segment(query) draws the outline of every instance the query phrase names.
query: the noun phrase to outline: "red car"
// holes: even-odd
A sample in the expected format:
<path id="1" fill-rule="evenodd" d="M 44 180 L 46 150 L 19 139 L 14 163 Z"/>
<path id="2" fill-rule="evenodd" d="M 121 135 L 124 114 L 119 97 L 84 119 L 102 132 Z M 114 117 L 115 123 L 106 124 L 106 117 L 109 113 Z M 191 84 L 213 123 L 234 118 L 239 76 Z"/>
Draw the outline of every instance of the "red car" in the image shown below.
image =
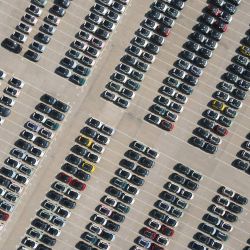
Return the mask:
<path id="1" fill-rule="evenodd" d="M 219 16 L 222 11 L 218 8 L 212 5 L 208 5 L 208 7 L 207 7 L 210 13 L 215 16 Z"/>
<path id="2" fill-rule="evenodd" d="M 152 243 L 150 247 L 150 250 L 164 250 L 164 248 L 157 245 L 158 244 Z"/>
<path id="3" fill-rule="evenodd" d="M 228 134 L 228 130 L 226 128 L 219 125 L 216 125 L 213 127 L 213 131 L 217 134 L 221 136 L 224 136 Z"/>
<path id="4" fill-rule="evenodd" d="M 162 225 L 160 229 L 160 230 L 164 235 L 169 236 L 173 236 L 174 232 L 175 231 L 171 228 L 164 225 Z"/>
<path id="5" fill-rule="evenodd" d="M 80 191 L 82 191 L 86 188 L 86 184 L 81 182 L 76 179 L 72 179 L 74 180 L 70 181 L 69 185 L 76 189 Z"/>
<path id="6" fill-rule="evenodd" d="M 61 172 L 57 175 L 57 179 L 67 184 L 68 184 L 72 181 L 72 177 L 68 175 L 63 172 Z"/>
<path id="7" fill-rule="evenodd" d="M 142 234 L 146 237 L 150 239 L 153 239 L 157 237 L 157 234 L 153 231 L 145 227 L 142 229 Z"/>
<path id="8" fill-rule="evenodd" d="M 160 125 L 159 124 L 160 128 L 162 128 L 164 130 L 171 131 L 174 127 L 174 125 L 170 122 L 166 120 L 161 120 Z"/>
<path id="9" fill-rule="evenodd" d="M 159 25 L 157 28 L 158 33 L 163 36 L 166 37 L 170 34 L 170 31 L 171 29 L 163 25 Z"/>
<path id="10" fill-rule="evenodd" d="M 213 26 L 221 32 L 223 32 L 227 31 L 228 25 L 223 22 L 219 20 L 217 20 L 217 21 L 213 23 Z"/>
<path id="11" fill-rule="evenodd" d="M 5 221 L 7 221 L 9 217 L 9 214 L 6 213 L 2 211 L 0 211 L 0 220 Z"/>

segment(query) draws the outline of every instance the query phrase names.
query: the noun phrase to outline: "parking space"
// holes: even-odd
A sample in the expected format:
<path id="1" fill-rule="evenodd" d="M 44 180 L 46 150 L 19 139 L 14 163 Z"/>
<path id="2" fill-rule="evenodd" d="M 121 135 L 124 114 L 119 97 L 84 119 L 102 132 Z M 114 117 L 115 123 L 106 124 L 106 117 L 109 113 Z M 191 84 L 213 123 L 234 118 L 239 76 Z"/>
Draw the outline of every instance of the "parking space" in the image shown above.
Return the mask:
<path id="1" fill-rule="evenodd" d="M 187 143 L 203 112 L 221 80 L 221 75 L 227 70 L 227 66 L 236 62 L 230 60 L 236 55 L 239 44 L 246 45 L 243 38 L 249 35 L 248 27 L 249 21 L 249 2 L 242 0 L 228 27 L 199 81 L 178 119 L 174 130 L 170 134 L 148 123 L 143 119 L 156 96 L 161 95 L 157 90 L 162 86 L 167 86 L 165 81 L 169 71 L 178 59 L 189 34 L 194 32 L 193 28 L 199 16 L 205 13 L 205 7 L 212 1 L 187 1 L 168 37 L 146 73 L 136 68 L 145 75 L 128 109 L 122 109 L 105 100 L 100 96 L 109 81 L 117 65 L 127 62 L 119 61 L 126 53 L 126 49 L 141 24 L 145 28 L 141 22 L 155 1 L 130 0 L 128 6 L 98 59 L 84 87 L 76 86 L 53 72 L 69 48 L 91 7 L 104 1 L 91 1 L 73 0 L 67 10 L 41 57 L 40 61 L 36 63 L 26 59 L 23 55 L 39 29 L 54 2 L 49 0 L 23 46 L 23 51 L 18 55 L 0 47 L 1 58 L 0 69 L 7 73 L 7 77 L 1 81 L 0 92 L 4 93 L 10 78 L 15 77 L 24 81 L 25 85 L 17 98 L 11 97 L 17 101 L 11 109 L 11 115 L 5 118 L 0 130 L 1 149 L 0 158 L 3 164 L 21 131 L 27 128 L 22 127 L 29 119 L 42 95 L 46 93 L 66 103 L 71 107 L 51 141 L 53 141 L 18 201 L 18 207 L 12 213 L 6 226 L 1 225 L 0 249 L 16 249 L 32 238 L 35 244 L 46 244 L 46 235 L 38 241 L 30 224 L 35 217 L 62 231 L 59 237 L 49 236 L 56 239 L 53 249 L 74 249 L 79 241 L 92 245 L 81 236 L 85 231 L 102 241 L 93 242 L 92 247 L 103 241 L 108 242 L 111 249 L 128 249 L 136 244 L 135 240 L 140 234 L 142 228 L 149 227 L 145 222 L 150 217 L 149 212 L 155 208 L 154 202 L 161 199 L 158 195 L 163 191 L 172 193 L 164 188 L 167 182 L 176 183 L 168 178 L 173 172 L 173 166 L 180 162 L 202 174 L 203 178 L 199 183 L 199 187 L 194 193 L 194 198 L 189 200 L 182 217 L 177 218 L 179 222 L 167 248 L 180 250 L 186 249 L 196 233 L 198 225 L 203 222 L 203 215 L 212 212 L 207 210 L 215 195 L 225 196 L 217 192 L 218 187 L 224 186 L 249 199 L 249 175 L 231 166 L 236 157 L 249 165 L 247 157 L 248 147 L 249 119 L 248 115 L 250 106 L 248 93 L 241 109 L 239 109 L 227 136 L 223 137 L 223 142 L 215 155 L 210 155 L 194 147 Z M 74 140 L 79 136 L 84 126 L 92 126 L 85 123 L 91 116 L 116 129 L 102 154 L 96 153 L 101 159 L 87 184 L 87 188 L 82 192 L 79 200 L 71 201 L 78 203 L 74 209 L 67 208 L 71 213 L 70 218 L 64 218 L 66 225 L 61 227 L 60 221 L 40 209 L 48 210 L 41 206 L 49 190 L 61 193 L 52 187 L 53 182 L 58 189 L 56 177 L 61 171 L 74 178 L 78 178 L 61 167 L 66 163 L 65 158 L 76 144 L 83 148 L 75 147 L 78 153 L 87 153 L 84 149 L 93 152 L 91 148 L 84 147 L 86 140 L 82 139 L 83 145 Z M 116 175 L 121 158 L 128 158 L 123 155 L 129 149 L 128 145 L 135 139 L 160 153 L 148 176 L 144 177 L 145 181 L 127 215 L 103 203 L 103 195 L 113 196 L 105 193 L 106 188 L 112 186 L 125 195 L 127 191 L 121 186 L 124 181 L 133 186 L 130 182 Z M 31 2 L 27 0 L 11 1 L 0 0 L 0 35 L 1 41 L 12 34 Z M 229 234 L 228 240 L 223 243 L 225 249 L 243 249 L 247 244 L 250 229 L 249 218 L 250 205 L 248 202 L 238 216 L 238 221 L 232 224 L 234 228 Z M 117 222 L 110 217 L 99 213 L 96 209 L 100 204 L 126 217 L 123 223 Z M 99 216 L 103 216 L 104 220 L 101 228 L 109 233 L 98 235 L 84 227 L 90 223 L 97 223 Z M 105 238 L 110 232 L 115 235 L 115 240 L 110 242 Z M 60 183 L 59 188 L 73 188 L 65 183 Z M 116 224 L 121 226 L 118 232 L 112 232 L 111 228 L 117 228 Z M 88 155 L 81 156 L 70 152 L 84 161 Z M 120 196 L 114 199 L 125 205 Z M 1 186 L 0 193 L 4 195 L 5 187 Z M 139 176 L 134 172 L 123 167 L 123 168 L 135 175 Z M 63 206 L 56 202 L 51 201 L 56 206 Z M 94 213 L 97 221 L 92 221 Z M 140 68 L 146 65 L 137 63 Z M 95 132 L 103 133 L 94 127 Z M 43 234 L 39 229 L 35 229 L 38 233 Z M 138 62 L 146 62 L 137 58 Z M 102 150 L 97 145 L 96 150 Z M 99 210 L 105 213 L 109 210 Z M 244 149 L 246 153 L 239 151 Z M 53 216 L 59 215 L 53 212 Z"/>

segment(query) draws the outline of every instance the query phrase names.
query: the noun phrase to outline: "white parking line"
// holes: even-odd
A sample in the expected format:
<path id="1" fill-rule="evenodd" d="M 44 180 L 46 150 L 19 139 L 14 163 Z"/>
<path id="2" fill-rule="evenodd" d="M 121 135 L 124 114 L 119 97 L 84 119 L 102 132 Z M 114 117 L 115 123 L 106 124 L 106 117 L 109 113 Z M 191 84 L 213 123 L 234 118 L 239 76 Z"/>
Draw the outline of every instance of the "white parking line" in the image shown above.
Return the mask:
<path id="1" fill-rule="evenodd" d="M 145 206 L 149 208 L 149 209 L 153 209 L 156 208 L 152 205 L 150 205 L 142 200 L 135 197 L 135 199 L 141 202 Z M 192 217 L 199 221 L 199 223 L 204 221 L 198 217 L 194 216 L 190 213 L 188 211 L 184 210 L 184 215 L 187 214 L 187 215 Z M 129 220 L 133 221 L 133 222 L 142 226 L 146 226 L 142 223 L 139 223 L 138 221 L 131 218 L 126 218 Z M 194 207 L 198 208 L 198 209 L 203 211 L 204 209 L 193 204 L 189 201 L 187 201 L 190 207 L 191 204 Z M 83 204 L 79 204 L 80 206 L 81 207 L 88 210 L 91 210 L 88 206 Z M 141 212 L 141 210 L 138 210 L 132 207 L 135 211 L 141 214 L 146 215 L 149 217 L 149 215 Z M 180 223 L 189 227 L 190 228 L 197 229 L 193 227 L 192 227 L 188 224 L 181 221 L 180 222 Z M 186 237 L 187 237 L 184 233 L 180 232 L 177 227 L 175 230 L 176 232 L 180 233 Z M 148 194 L 154 197 L 159 199 L 159 197 L 156 197 L 151 194 L 152 193 L 146 192 Z M 127 229 L 130 231 L 136 232 L 130 229 L 132 228 L 125 227 Z M 88 199 L 89 199 L 95 200 L 92 197 L 88 196 L 87 195 Z M 241 231 L 247 234 L 248 232 L 245 231 L 240 229 L 240 231 Z M 202 198 L 199 195 L 195 194 L 196 196 Z M 90 188 L 97 190 L 99 190 L 92 187 Z M 162 188 L 162 192 L 164 190 L 166 190 Z M 203 200 L 207 200 L 203 198 L 202 196 Z M 141 192 L 145 192 L 144 190 Z M 234 228 L 238 228 L 236 227 L 234 226 Z M 104 195 L 106 194 L 105 192 Z M 96 212 L 95 210 L 94 212 Z M 167 214 L 166 212 L 165 214 Z"/>
<path id="2" fill-rule="evenodd" d="M 166 134 L 168 134 L 168 136 L 171 136 L 182 142 L 187 143 L 187 142 L 172 134 L 167 132 L 163 133 Z M 160 152 L 168 158 L 177 163 L 179 162 L 175 159 L 164 153 L 160 151 L 158 152 Z M 135 139 L 126 133 L 121 131 L 121 133 L 125 135 L 125 136 L 129 138 L 133 141 Z M 220 185 L 220 183 L 213 179 L 207 176 L 205 176 L 209 179 L 213 180 L 216 184 Z M 221 160 L 219 161 L 223 162 L 226 165 L 231 166 L 229 167 L 233 167 L 231 165 L 226 162 L 225 162 Z M 142 108 L 145 112 L 145 109 L 140 107 L 141 106 L 136 106 L 139 107 L 141 110 Z M 207 153 L 206 153 L 202 151 L 200 152 L 204 153 L 207 157 Z M 125 110 L 123 111 L 128 113 L 128 111 Z M 243 173 L 241 170 L 242 174 L 244 174 L 246 173 Z M 135 106 L 137 105 L 133 104 L 131 105 L 135 105 Z M 246 139 L 242 137 L 244 140 Z M 152 126 L 154 126 L 153 124 Z"/>
<path id="3" fill-rule="evenodd" d="M 1 2 L 8 5 L 12 8 L 21 13 L 24 14 L 26 13 L 25 10 L 20 10 L 20 8 L 16 8 L 16 6 L 11 4 L 7 1 L 4 1 L 0 0 L 0 2 Z M 67 22 L 66 22 L 64 17 L 61 17 L 60 19 L 60 23 L 65 23 L 70 26 L 73 27 L 77 27 L 77 26 L 71 23 Z M 74 14 L 70 13 L 70 11 L 67 11 L 71 9 L 70 8 L 69 6 L 69 9 L 67 10 L 66 9 L 66 14 L 64 15 L 69 15 L 73 16 L 78 19 L 80 20 L 84 20 L 81 17 L 77 16 Z M 49 9 L 46 11 L 46 9 L 43 9 L 43 13 L 42 14 L 45 12 L 47 12 L 47 14 L 50 14 Z M 80 8 L 84 11 L 88 12 L 89 11 L 88 9 Z M 38 17 L 38 20 L 44 21 L 43 20 L 41 17 Z M 52 2 L 49 3 L 53 4 Z M 21 22 L 21 19 L 17 19 L 20 20 Z M 27 6 L 28 8 L 28 5 Z"/>

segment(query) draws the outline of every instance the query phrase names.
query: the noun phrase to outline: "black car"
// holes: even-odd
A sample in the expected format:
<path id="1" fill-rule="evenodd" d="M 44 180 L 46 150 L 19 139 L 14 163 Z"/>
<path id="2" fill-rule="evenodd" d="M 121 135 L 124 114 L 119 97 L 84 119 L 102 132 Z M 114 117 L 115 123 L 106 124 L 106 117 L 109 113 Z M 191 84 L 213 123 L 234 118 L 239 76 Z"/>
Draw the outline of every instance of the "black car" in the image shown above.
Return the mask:
<path id="1" fill-rule="evenodd" d="M 4 117 L 8 117 L 10 115 L 11 111 L 10 109 L 1 105 L 0 106 L 0 116 Z"/>
<path id="2" fill-rule="evenodd" d="M 223 216 L 224 219 L 230 222 L 236 222 L 238 219 L 239 218 L 235 215 L 227 211 L 226 211 L 224 215 Z"/>
<path id="3" fill-rule="evenodd" d="M 66 160 L 70 163 L 74 164 L 75 165 L 80 165 L 82 163 L 82 159 L 73 154 L 69 154 L 66 158 Z"/>
<path id="4" fill-rule="evenodd" d="M 190 168 L 180 163 L 178 163 L 174 166 L 174 170 L 175 170 L 180 173 L 186 175 L 188 175 L 191 170 L 190 169 Z"/>
<path id="5" fill-rule="evenodd" d="M 195 239 L 202 243 L 206 245 L 208 245 L 208 242 L 209 244 L 211 238 L 208 236 L 200 232 L 198 232 L 193 236 L 194 238 Z"/>
<path id="6" fill-rule="evenodd" d="M 120 227 L 120 225 L 111 221 L 112 220 L 108 220 L 105 225 L 106 228 L 112 231 L 117 232 L 119 231 Z"/>
<path id="7" fill-rule="evenodd" d="M 242 213 L 243 209 L 242 207 L 232 202 L 230 202 L 228 207 L 228 211 L 229 210 L 234 213 L 238 213 L 236 214 L 241 213 Z"/>
<path id="8" fill-rule="evenodd" d="M 175 183 L 169 182 L 167 182 L 164 186 L 164 188 L 170 191 L 170 192 L 177 193 L 180 189 L 180 187 L 179 186 L 174 184 Z"/>
<path id="9" fill-rule="evenodd" d="M 37 218 L 36 218 L 30 223 L 37 228 L 42 230 L 46 230 L 49 226 L 47 223 Z"/>
<path id="10" fill-rule="evenodd" d="M 16 42 L 8 38 L 5 38 L 1 44 L 2 46 L 11 51 L 18 54 L 22 51 L 22 46 Z"/>
<path id="11" fill-rule="evenodd" d="M 171 194 L 170 193 L 166 191 L 162 191 L 159 196 L 161 196 L 159 197 L 166 201 L 172 203 L 174 202 L 176 198 L 175 195 Z"/>
<path id="12" fill-rule="evenodd" d="M 36 105 L 36 108 L 37 110 L 46 114 L 49 114 L 52 110 L 49 106 L 43 103 L 40 103 Z"/>
<path id="13" fill-rule="evenodd" d="M 41 58 L 39 54 L 31 50 L 27 50 L 24 55 L 24 56 L 32 61 L 37 62 L 41 59 L 39 58 Z"/>
<path id="14" fill-rule="evenodd" d="M 18 139 L 15 143 L 15 147 L 16 146 L 24 150 L 28 150 L 33 146 L 31 144 L 22 139 Z"/>
<path id="15" fill-rule="evenodd" d="M 58 0 L 54 1 L 57 2 L 55 3 L 62 7 L 66 9 L 67 8 L 69 7 L 71 2 L 69 1 L 71 0 Z"/>
<path id="16" fill-rule="evenodd" d="M 248 199 L 245 197 L 237 193 L 235 193 L 234 197 L 233 195 L 233 200 L 237 203 L 241 205 L 244 205 L 248 203 Z"/>
<path id="17" fill-rule="evenodd" d="M 56 98 L 55 98 L 52 96 L 48 94 L 45 94 L 41 96 L 40 100 L 50 105 L 52 105 L 56 102 Z"/>
<path id="18" fill-rule="evenodd" d="M 107 193 L 113 196 L 118 198 L 121 197 L 122 193 L 121 191 L 116 188 L 112 186 L 109 186 L 106 190 Z"/>
<path id="19" fill-rule="evenodd" d="M 198 184 L 188 179 L 186 179 L 184 183 L 184 186 L 189 189 L 193 191 L 197 190 L 199 186 Z"/>
<path id="20" fill-rule="evenodd" d="M 81 130 L 81 134 L 82 133 L 87 136 L 91 138 L 95 138 L 97 134 L 97 132 L 91 128 L 86 126 Z"/>
<path id="21" fill-rule="evenodd" d="M 53 190 L 50 190 L 46 195 L 47 197 L 54 201 L 58 202 L 64 197 L 62 195 L 58 193 Z"/>
<path id="22" fill-rule="evenodd" d="M 60 111 L 65 113 L 69 111 L 70 107 L 70 106 L 63 102 L 59 100 L 55 100 L 57 101 L 53 104 L 53 107 Z"/>
<path id="23" fill-rule="evenodd" d="M 136 166 L 135 163 L 126 159 L 122 159 L 120 162 L 120 165 L 130 170 L 134 170 Z"/>
<path id="24" fill-rule="evenodd" d="M 203 177 L 201 174 L 193 170 L 192 170 L 186 175 L 189 177 L 193 180 L 196 181 L 200 181 Z"/>
<path id="25" fill-rule="evenodd" d="M 65 9 L 60 6 L 56 5 L 53 5 L 50 10 L 51 12 L 60 17 L 63 17 L 64 16 L 66 11 L 65 10 Z"/>
<path id="26" fill-rule="evenodd" d="M 48 44 L 50 42 L 51 38 L 51 37 L 41 32 L 38 32 L 36 36 L 35 37 L 37 40 L 45 44 Z"/>
<path id="27" fill-rule="evenodd" d="M 91 175 L 79 169 L 78 169 L 74 175 L 79 179 L 84 181 L 88 181 L 91 177 Z"/>
<path id="28" fill-rule="evenodd" d="M 79 241 L 76 245 L 77 249 L 82 250 L 92 250 L 93 248 L 88 244 L 82 241 Z"/>
<path id="29" fill-rule="evenodd" d="M 185 183 L 186 179 L 180 175 L 176 173 L 172 173 L 169 177 L 169 179 L 179 184 L 183 185 Z"/>
<path id="30" fill-rule="evenodd" d="M 127 152 L 126 150 L 125 156 L 126 156 L 132 160 L 137 161 L 140 159 L 140 154 L 139 154 L 136 152 L 132 150 L 128 150 Z"/>
<path id="31" fill-rule="evenodd" d="M 63 169 L 61 170 L 65 170 L 64 171 L 73 175 L 77 172 L 78 169 L 74 166 L 68 163 L 64 163 L 61 168 Z"/>
<path id="32" fill-rule="evenodd" d="M 46 140 L 41 137 L 37 136 L 34 141 L 34 145 L 35 144 L 40 147 L 44 148 L 48 148 L 50 143 L 50 142 Z"/>
<path id="33" fill-rule="evenodd" d="M 194 89 L 190 86 L 184 83 L 181 83 L 178 87 L 179 90 L 183 93 L 187 95 L 188 95 L 192 94 L 193 90 Z"/>
<path id="34" fill-rule="evenodd" d="M 125 220 L 125 216 L 115 211 L 114 210 L 110 216 L 111 219 L 115 221 L 120 223 L 124 221 Z"/>
<path id="35" fill-rule="evenodd" d="M 140 158 L 138 162 L 138 163 L 147 168 L 152 168 L 154 166 L 155 162 L 152 160 L 148 158 L 143 156 L 143 157 Z"/>
<path id="36" fill-rule="evenodd" d="M 208 213 L 206 213 L 205 215 L 204 213 L 203 220 L 206 220 L 204 221 L 208 222 L 213 225 L 219 225 L 220 221 L 220 220 L 219 218 Z"/>
<path id="37" fill-rule="evenodd" d="M 126 214 L 130 211 L 130 207 L 129 206 L 124 204 L 125 203 L 119 202 L 117 202 L 117 205 L 115 207 L 116 211 L 117 209 L 118 211 L 123 213 Z"/>
<path id="38" fill-rule="evenodd" d="M 165 222 L 166 216 L 165 214 L 155 209 L 154 209 L 150 211 L 150 215 L 154 218 L 163 222 Z"/>
<path id="39" fill-rule="evenodd" d="M 149 170 L 146 169 L 138 165 L 135 169 L 134 172 L 140 176 L 145 177 L 149 175 Z"/>
<path id="40" fill-rule="evenodd" d="M 129 181 L 135 185 L 138 186 L 142 186 L 143 185 L 145 181 L 141 178 L 135 175 L 132 175 L 132 176 Z"/>
<path id="41" fill-rule="evenodd" d="M 71 199 L 66 198 L 62 198 L 60 201 L 60 204 L 66 207 L 67 208 L 71 209 L 75 208 L 76 204 L 76 202 L 69 200 Z"/>
<path id="42" fill-rule="evenodd" d="M 198 128 L 195 128 L 194 133 L 203 138 L 204 139 L 208 139 L 210 133 L 206 130 L 200 127 L 196 127 Z"/>
<path id="43" fill-rule="evenodd" d="M 58 111 L 54 109 L 53 109 L 49 112 L 49 116 L 54 119 L 58 121 L 63 121 L 65 117 L 65 115 Z"/>
<path id="44" fill-rule="evenodd" d="M 213 129 L 215 125 L 215 122 L 207 118 L 203 118 L 200 120 L 200 124 L 204 127 L 209 129 Z"/>
<path id="45" fill-rule="evenodd" d="M 110 37 L 110 33 L 107 31 L 103 29 L 99 28 L 95 31 L 96 36 L 104 40 L 106 40 Z"/>
<path id="46" fill-rule="evenodd" d="M 50 246 L 54 246 L 56 243 L 56 239 L 53 238 L 45 234 L 44 233 L 40 239 L 40 241 Z"/>
<path id="47" fill-rule="evenodd" d="M 0 184 L 3 186 L 8 187 L 11 183 L 11 181 L 3 176 L 1 174 L 0 176 Z"/>

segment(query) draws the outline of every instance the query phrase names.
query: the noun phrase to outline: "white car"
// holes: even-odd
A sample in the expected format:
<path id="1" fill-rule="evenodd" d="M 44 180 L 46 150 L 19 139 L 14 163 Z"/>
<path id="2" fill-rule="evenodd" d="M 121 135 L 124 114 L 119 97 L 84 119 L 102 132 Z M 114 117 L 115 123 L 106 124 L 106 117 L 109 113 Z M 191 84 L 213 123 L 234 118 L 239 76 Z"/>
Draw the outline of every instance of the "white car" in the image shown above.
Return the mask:
<path id="1" fill-rule="evenodd" d="M 95 4 L 93 7 L 93 10 L 97 13 L 104 16 L 108 11 L 108 8 L 105 7 L 99 4 Z"/>
<path id="2" fill-rule="evenodd" d="M 28 34 L 32 31 L 32 27 L 22 22 L 21 22 L 17 25 L 17 29 L 23 32 L 24 33 Z"/>
<path id="3" fill-rule="evenodd" d="M 24 87 L 24 81 L 19 79 L 15 77 L 12 77 L 9 81 L 10 84 L 15 87 L 21 89 Z"/>
<path id="4" fill-rule="evenodd" d="M 111 5 L 113 2 L 113 0 L 100 0 L 98 1 L 104 5 L 109 6 L 111 6 Z"/>
<path id="5" fill-rule="evenodd" d="M 102 154 L 103 154 L 103 153 L 105 150 L 105 148 L 98 144 L 94 143 L 92 143 L 90 147 L 90 149 L 94 151 L 95 152 Z"/>
<path id="6" fill-rule="evenodd" d="M 79 200 L 81 196 L 81 194 L 73 189 L 72 188 L 68 188 L 65 193 L 65 194 L 71 198 L 71 199 L 75 200 Z"/>
<path id="7" fill-rule="evenodd" d="M 16 31 L 11 34 L 11 38 L 17 41 L 18 42 L 22 43 L 26 42 L 27 38 L 27 36 L 17 31 Z"/>
<path id="8" fill-rule="evenodd" d="M 86 53 L 95 58 L 98 58 L 100 54 L 100 50 L 97 49 L 91 46 L 88 46 L 85 50 Z"/>
<path id="9" fill-rule="evenodd" d="M 4 79 L 6 76 L 7 75 L 6 72 L 1 69 L 0 70 L 0 79 Z"/>
<path id="10" fill-rule="evenodd" d="M 2 196 L 3 197 L 6 192 L 7 192 L 4 188 L 0 187 L 0 196 Z"/>
<path id="11" fill-rule="evenodd" d="M 36 249 L 38 245 L 38 242 L 34 241 L 33 239 L 29 237 L 25 237 L 22 241 L 22 245 L 23 244 L 27 246 L 33 248 L 31 249 Z"/>
<path id="12" fill-rule="evenodd" d="M 98 240 L 96 244 L 97 247 L 101 249 L 109 250 L 110 248 L 110 244 L 102 240 Z"/>
<path id="13" fill-rule="evenodd" d="M 27 154 L 23 160 L 29 164 L 33 166 L 37 166 L 39 164 L 39 160 L 35 158 L 28 155 Z"/>
<path id="14" fill-rule="evenodd" d="M 0 125 L 2 125 L 4 123 L 5 119 L 4 118 L 0 116 Z"/>
<path id="15" fill-rule="evenodd" d="M 90 19 L 88 20 L 95 24 L 99 25 L 103 20 L 104 19 L 100 16 L 94 13 L 90 12 L 87 16 L 87 19 Z"/>
<path id="16" fill-rule="evenodd" d="M 30 153 L 38 157 L 43 157 L 44 155 L 44 151 L 43 151 L 39 148 L 32 146 L 29 150 Z"/>
<path id="17" fill-rule="evenodd" d="M 149 219 L 148 224 L 152 229 L 159 230 L 161 228 L 162 224 L 158 221 L 153 219 Z"/>
<path id="18" fill-rule="evenodd" d="M 46 16 L 45 20 L 49 23 L 56 26 L 59 25 L 60 21 L 60 18 L 55 16 L 51 14 L 50 14 Z"/>
<path id="19" fill-rule="evenodd" d="M 119 1 L 123 4 L 128 4 L 130 0 L 121 0 Z"/>
<path id="20" fill-rule="evenodd" d="M 11 183 L 8 187 L 10 190 L 16 193 L 21 193 L 23 189 L 23 188 L 18 185 L 14 183 Z"/>
<path id="21" fill-rule="evenodd" d="M 33 4 L 30 4 L 28 8 L 27 7 L 27 11 L 31 13 L 31 14 L 39 17 L 42 13 L 42 9 L 41 9 L 37 6 Z"/>
<path id="22" fill-rule="evenodd" d="M 31 15 L 27 13 L 23 16 L 23 20 L 32 25 L 35 25 L 37 23 L 38 19 L 34 16 Z"/>
<path id="23" fill-rule="evenodd" d="M 98 1 L 104 5 L 109 6 L 115 1 L 113 0 L 100 0 Z"/>
<path id="24" fill-rule="evenodd" d="M 29 179 L 24 175 L 20 174 L 17 173 L 14 178 L 14 180 L 15 180 L 19 183 L 26 185 L 29 183 Z"/>

